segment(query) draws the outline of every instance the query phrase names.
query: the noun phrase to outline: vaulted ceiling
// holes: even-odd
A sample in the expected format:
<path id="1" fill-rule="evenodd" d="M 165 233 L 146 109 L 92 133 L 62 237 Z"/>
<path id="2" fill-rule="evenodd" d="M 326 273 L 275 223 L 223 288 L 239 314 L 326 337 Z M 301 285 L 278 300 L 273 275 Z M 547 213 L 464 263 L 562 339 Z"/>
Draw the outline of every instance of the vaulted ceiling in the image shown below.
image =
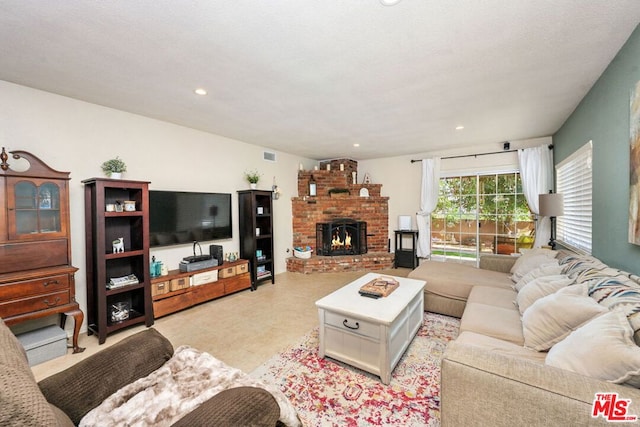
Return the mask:
<path id="1" fill-rule="evenodd" d="M 0 79 L 149 117 L 187 126 L 238 140 L 315 159 L 346 157 L 358 160 L 415 153 L 551 135 L 562 125 L 623 45 L 640 21 L 640 0 L 403 0 L 390 7 L 377 0 L 237 0 L 199 1 L 151 0 L 103 1 L 71 0 L 4 0 L 0 3 Z M 206 88 L 207 96 L 194 95 L 195 88 Z"/>

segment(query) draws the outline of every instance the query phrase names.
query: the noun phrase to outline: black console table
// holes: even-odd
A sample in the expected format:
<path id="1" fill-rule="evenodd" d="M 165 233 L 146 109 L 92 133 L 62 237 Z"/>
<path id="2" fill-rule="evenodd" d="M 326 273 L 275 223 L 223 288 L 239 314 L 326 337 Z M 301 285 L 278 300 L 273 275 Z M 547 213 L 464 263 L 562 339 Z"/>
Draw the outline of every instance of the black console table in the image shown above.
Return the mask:
<path id="1" fill-rule="evenodd" d="M 415 268 L 418 266 L 417 247 L 418 230 L 395 230 L 395 257 L 394 268 L 402 267 L 411 268 Z M 411 238 L 411 247 L 405 248 L 403 245 L 405 240 Z"/>

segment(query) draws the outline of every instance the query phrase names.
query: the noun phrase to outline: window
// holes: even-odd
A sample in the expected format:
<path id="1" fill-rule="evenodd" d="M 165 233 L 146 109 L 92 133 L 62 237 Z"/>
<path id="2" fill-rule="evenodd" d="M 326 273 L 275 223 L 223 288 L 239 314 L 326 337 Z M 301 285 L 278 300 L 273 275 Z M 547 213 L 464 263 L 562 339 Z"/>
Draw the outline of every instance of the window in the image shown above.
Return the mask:
<path id="1" fill-rule="evenodd" d="M 521 248 L 532 247 L 534 222 L 522 190 L 519 172 L 447 177 L 439 179 L 440 193 L 437 207 L 432 214 L 431 229 L 433 258 L 475 263 L 481 253 L 498 253 L 507 254 L 516 253 Z"/>
<path id="2" fill-rule="evenodd" d="M 557 240 L 562 244 L 573 249 L 591 254 L 592 246 L 592 141 L 590 141 L 556 166 L 556 192 L 563 194 L 564 202 L 564 215 L 557 218 Z"/>

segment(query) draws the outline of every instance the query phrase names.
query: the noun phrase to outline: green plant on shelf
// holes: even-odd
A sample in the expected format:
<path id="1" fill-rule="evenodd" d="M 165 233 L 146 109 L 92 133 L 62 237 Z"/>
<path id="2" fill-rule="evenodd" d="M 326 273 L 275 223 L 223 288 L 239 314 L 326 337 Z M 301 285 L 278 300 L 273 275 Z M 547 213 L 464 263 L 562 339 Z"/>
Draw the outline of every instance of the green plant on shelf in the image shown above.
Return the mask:
<path id="1" fill-rule="evenodd" d="M 101 168 L 106 175 L 110 176 L 114 173 L 119 173 L 126 172 L 127 168 L 123 160 L 118 157 L 108 160 L 102 163 Z"/>
<path id="2" fill-rule="evenodd" d="M 257 170 L 253 170 L 249 171 L 245 171 L 244 176 L 245 174 L 245 179 L 251 184 L 256 184 L 259 182 L 261 175 Z"/>

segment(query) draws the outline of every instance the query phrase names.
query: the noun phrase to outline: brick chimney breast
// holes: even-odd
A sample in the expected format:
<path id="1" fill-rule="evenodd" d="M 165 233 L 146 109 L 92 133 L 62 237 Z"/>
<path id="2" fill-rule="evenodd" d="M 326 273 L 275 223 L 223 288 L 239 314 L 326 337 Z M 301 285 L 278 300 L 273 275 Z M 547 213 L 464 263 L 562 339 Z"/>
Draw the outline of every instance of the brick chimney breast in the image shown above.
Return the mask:
<path id="1" fill-rule="evenodd" d="M 353 184 L 352 172 L 357 172 L 357 162 L 350 159 L 334 159 L 320 162 L 319 170 L 298 171 L 298 197 L 292 197 L 293 233 L 293 247 L 309 246 L 315 249 L 316 241 L 316 222 L 330 222 L 339 218 L 351 218 L 355 220 L 367 222 L 367 248 L 370 256 L 379 256 L 374 263 L 366 262 L 368 266 L 374 265 L 379 268 L 390 268 L 394 255 L 388 253 L 388 203 L 389 197 L 381 197 L 381 184 Z M 312 177 L 316 184 L 317 192 L 315 197 L 309 196 L 309 182 Z M 348 194 L 341 193 L 339 197 L 331 197 L 329 189 L 348 189 Z M 288 262 L 287 267 L 303 261 L 315 265 L 320 257 L 312 257 L 313 261 L 299 260 Z M 360 190 L 364 187 L 368 189 L 369 197 L 360 197 Z M 362 265 L 361 259 L 352 261 Z M 330 170 L 325 169 L 330 164 Z"/>

